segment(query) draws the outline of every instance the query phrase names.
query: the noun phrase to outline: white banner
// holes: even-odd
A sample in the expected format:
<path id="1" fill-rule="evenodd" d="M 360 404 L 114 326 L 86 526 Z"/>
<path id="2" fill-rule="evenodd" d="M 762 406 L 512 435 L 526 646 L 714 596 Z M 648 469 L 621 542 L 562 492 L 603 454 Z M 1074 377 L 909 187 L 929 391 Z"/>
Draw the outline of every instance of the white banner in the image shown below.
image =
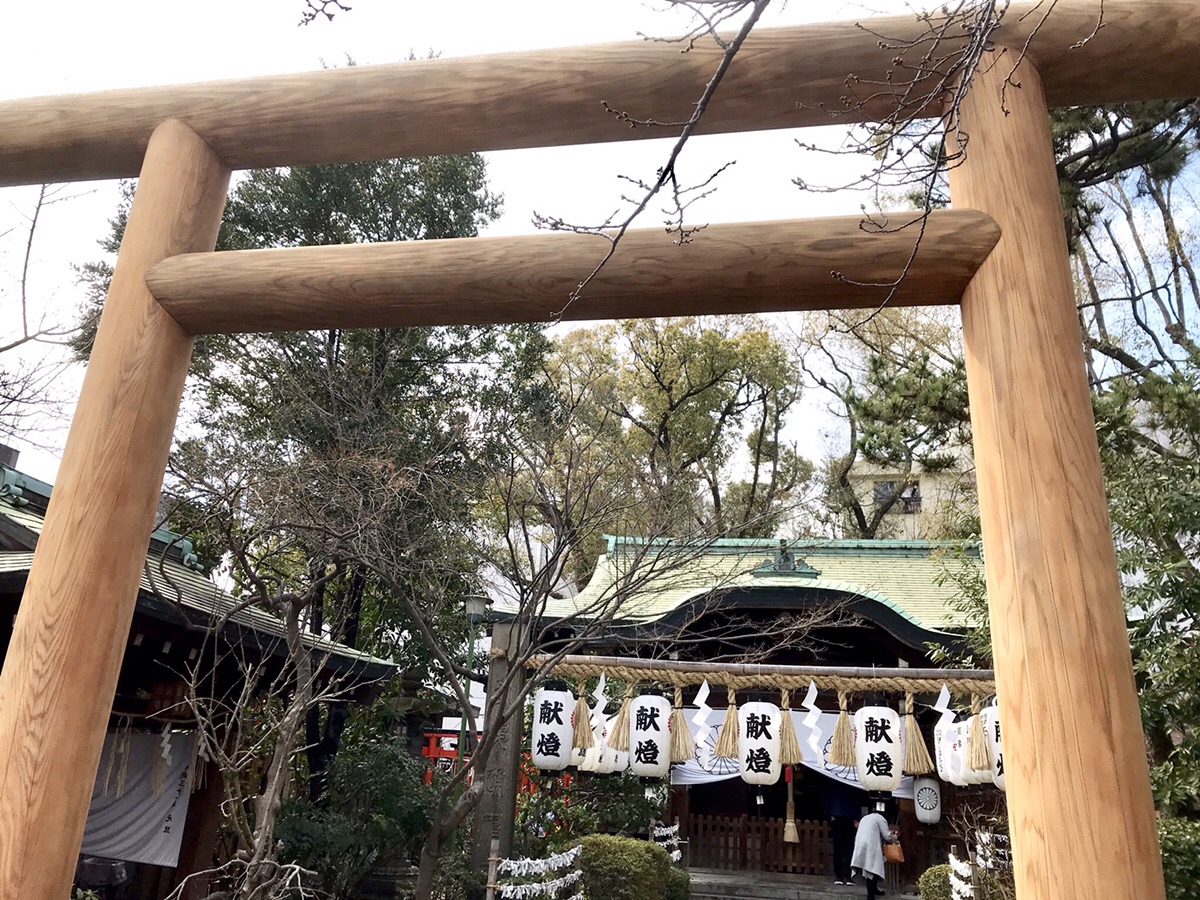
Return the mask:
<path id="1" fill-rule="evenodd" d="M 855 767 L 832 766 L 826 761 L 838 713 L 821 712 L 815 722 L 804 710 L 792 710 L 791 715 L 798 739 L 805 756 L 802 764 L 812 770 L 856 787 L 862 788 Z M 710 783 L 739 777 L 739 760 L 716 757 L 713 753 L 720 727 L 710 727 L 704 736 L 687 710 L 685 716 L 696 743 L 696 753 L 694 758 L 671 768 L 671 784 L 689 785 Z M 906 775 L 892 795 L 899 798 L 913 799 L 913 778 Z M 812 746 L 821 747 L 821 760 L 813 759 Z"/>
<path id="2" fill-rule="evenodd" d="M 134 733 L 128 736 L 128 761 L 122 764 L 120 753 L 113 764 L 123 770 L 122 791 L 117 790 L 117 779 L 110 766 L 114 750 L 126 740 L 126 736 L 109 734 L 106 739 L 87 819 L 81 852 L 86 855 L 168 867 L 177 866 L 189 798 L 188 783 L 194 733 L 174 733 L 169 735 L 169 759 L 164 758 L 163 734 Z M 161 777 L 161 794 L 154 794 L 154 774 L 156 756 Z M 105 795 L 105 774 L 109 777 Z"/>

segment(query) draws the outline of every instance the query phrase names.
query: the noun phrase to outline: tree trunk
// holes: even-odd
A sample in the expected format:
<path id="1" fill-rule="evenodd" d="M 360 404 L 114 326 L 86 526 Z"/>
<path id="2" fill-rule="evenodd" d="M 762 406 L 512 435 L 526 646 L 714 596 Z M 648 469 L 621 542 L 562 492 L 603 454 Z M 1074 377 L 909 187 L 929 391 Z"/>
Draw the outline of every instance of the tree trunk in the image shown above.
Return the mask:
<path id="1" fill-rule="evenodd" d="M 307 730 L 309 782 L 308 786 L 310 802 L 324 806 L 327 802 L 327 792 L 332 764 L 340 747 L 340 740 L 349 718 L 349 703 L 345 700 L 332 700 L 327 703 L 326 717 L 322 728 L 319 708 L 315 706 L 308 713 Z M 360 566 L 353 566 L 350 579 L 343 596 L 344 617 L 339 642 L 348 647 L 357 648 L 366 580 L 365 570 Z"/>
<path id="2" fill-rule="evenodd" d="M 432 893 L 446 841 L 451 837 L 477 805 L 481 796 L 480 786 L 475 784 L 463 791 L 448 811 L 440 804 L 432 826 L 421 851 L 414 900 L 432 900 Z"/>
<path id="3" fill-rule="evenodd" d="M 279 727 L 263 790 L 255 801 L 254 838 L 247 867 L 246 888 L 250 897 L 277 873 L 276 860 L 277 846 L 274 831 L 290 772 L 290 762 L 299 744 L 299 740 L 312 699 L 312 661 L 302 642 L 299 622 L 300 606 L 293 603 L 287 612 L 286 629 L 289 654 L 295 667 L 295 688 Z"/>

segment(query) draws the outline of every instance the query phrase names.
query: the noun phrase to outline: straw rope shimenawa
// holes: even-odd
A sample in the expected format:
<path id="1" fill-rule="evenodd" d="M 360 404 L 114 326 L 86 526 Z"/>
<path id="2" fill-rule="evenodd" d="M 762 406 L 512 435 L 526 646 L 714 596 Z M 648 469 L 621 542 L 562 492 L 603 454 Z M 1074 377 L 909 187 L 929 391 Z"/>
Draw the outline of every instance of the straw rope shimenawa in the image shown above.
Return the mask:
<path id="1" fill-rule="evenodd" d="M 690 731 L 687 725 L 683 711 L 683 693 L 681 684 L 676 683 L 674 687 L 674 702 L 670 725 L 671 729 L 671 763 L 681 763 L 693 758 L 695 754 L 695 744 Z"/>
<path id="2" fill-rule="evenodd" d="M 798 764 L 803 761 L 802 750 L 797 737 L 790 709 L 790 690 L 784 687 L 781 691 L 781 708 L 782 714 L 780 742 L 780 765 L 789 766 Z"/>
<path id="3" fill-rule="evenodd" d="M 905 696 L 904 719 L 904 757 L 903 770 L 905 774 L 920 775 L 933 771 L 934 765 L 914 713 L 914 697 L 912 692 L 907 692 Z"/>
<path id="4" fill-rule="evenodd" d="M 721 758 L 735 759 L 739 757 L 738 742 L 738 721 L 736 701 L 737 688 L 731 684 L 727 688 L 727 705 L 724 719 L 714 749 L 714 756 Z"/>
<path id="5" fill-rule="evenodd" d="M 636 687 L 636 678 L 626 678 L 628 684 L 618 713 L 614 720 L 611 735 L 608 742 L 608 746 L 615 751 L 628 752 L 630 743 L 629 722 L 632 700 Z"/>
<path id="6" fill-rule="evenodd" d="M 894 693 L 935 693 L 945 686 L 954 694 L 986 696 L 995 693 L 994 673 L 990 670 L 820 667 L 816 666 L 773 666 L 750 664 L 695 663 L 670 660 L 646 660 L 618 657 L 565 656 L 555 662 L 548 656 L 534 656 L 525 663 L 528 668 L 539 669 L 550 662 L 555 675 L 569 679 L 592 678 L 602 674 L 625 682 L 648 681 L 684 686 L 712 681 L 737 690 L 768 688 L 796 690 L 806 688 L 811 681 L 818 689 L 851 693 L 875 692 Z"/>
<path id="7" fill-rule="evenodd" d="M 591 749 L 594 745 L 594 738 L 591 723 L 591 713 L 587 702 L 586 679 L 580 678 L 577 685 L 578 699 L 572 716 L 573 730 L 573 748 L 582 750 Z"/>
<path id="8" fill-rule="evenodd" d="M 851 767 L 855 765 L 855 758 L 853 737 L 848 710 L 848 693 L 843 690 L 838 690 L 837 695 L 839 711 L 827 756 L 827 760 L 830 765 L 842 767 Z"/>
<path id="9" fill-rule="evenodd" d="M 991 770 L 991 764 L 980 717 L 981 699 L 978 694 L 973 694 L 971 698 L 971 716 L 969 720 L 968 743 L 968 764 L 971 769 L 978 770 Z"/>

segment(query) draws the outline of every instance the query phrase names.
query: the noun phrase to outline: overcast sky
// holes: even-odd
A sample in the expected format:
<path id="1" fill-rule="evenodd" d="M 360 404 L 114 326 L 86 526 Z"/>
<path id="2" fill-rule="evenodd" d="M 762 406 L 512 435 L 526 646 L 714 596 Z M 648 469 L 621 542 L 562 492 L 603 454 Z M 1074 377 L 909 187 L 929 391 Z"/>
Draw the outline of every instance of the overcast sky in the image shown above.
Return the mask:
<path id="1" fill-rule="evenodd" d="M 303 71 L 352 59 L 361 64 L 383 63 L 432 52 L 445 57 L 636 39 L 640 32 L 661 36 L 680 33 L 686 22 L 678 13 L 634 0 L 442 0 L 420 3 L 405 0 L 350 0 L 351 11 L 298 28 L 302 0 L 39 0 L 7 5 L 0 27 L 0 99 Z M 605 146 L 488 153 L 491 187 L 505 196 L 504 216 L 487 231 L 496 234 L 531 233 L 533 211 L 581 222 L 600 222 L 620 203 L 621 175 L 652 178 L 670 141 L 639 141 Z M 682 179 L 701 180 L 726 162 L 738 161 L 721 176 L 720 189 L 695 212 L 695 222 L 743 221 L 858 212 L 862 195 L 805 195 L 792 186 L 791 178 L 829 164 L 800 154 L 793 131 L 695 138 L 681 162 Z M 96 241 L 105 234 L 117 199 L 115 182 L 68 186 L 72 199 L 45 210 L 36 233 L 28 282 L 30 300 L 48 324 L 70 322 L 81 297 L 70 265 L 101 257 Z M 11 332 L 36 188 L 0 189 L 0 295 L 5 333 Z M 64 419 L 41 421 L 34 436 L 9 441 L 22 448 L 22 469 L 51 481 L 65 433 Z M 865 15 L 863 4 L 833 0 L 777 1 L 758 27 Z M 65 417 L 81 377 L 76 366 L 56 379 Z M 896 12 L 899 2 L 880 0 L 871 7 Z M 837 129 L 822 129 L 826 143 L 837 142 Z M 827 170 L 829 180 L 838 180 L 848 169 Z M 642 223 L 656 226 L 660 217 L 651 216 Z"/>

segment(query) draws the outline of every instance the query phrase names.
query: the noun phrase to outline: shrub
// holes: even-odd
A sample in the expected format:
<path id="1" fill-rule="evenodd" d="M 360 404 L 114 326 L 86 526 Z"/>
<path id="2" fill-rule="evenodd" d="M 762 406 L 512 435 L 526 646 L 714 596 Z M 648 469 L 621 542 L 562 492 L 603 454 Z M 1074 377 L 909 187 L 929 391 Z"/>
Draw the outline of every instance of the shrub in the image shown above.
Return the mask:
<path id="1" fill-rule="evenodd" d="M 946 864 L 932 866 L 921 875 L 918 881 L 919 896 L 924 900 L 951 900 L 950 877 L 950 866 Z"/>
<path id="2" fill-rule="evenodd" d="M 1158 823 L 1158 828 L 1167 900 L 1190 900 L 1200 895 L 1200 822 L 1181 818 L 1161 818 Z"/>
<path id="3" fill-rule="evenodd" d="M 690 894 L 690 877 L 685 869 L 673 865 L 669 868 L 664 900 L 689 900 Z"/>
<path id="4" fill-rule="evenodd" d="M 468 829 L 464 828 L 455 837 L 455 844 L 443 850 L 433 889 L 433 897 L 437 900 L 469 900 L 469 898 L 483 896 L 486 880 L 485 873 L 471 865 L 469 841 L 467 837 Z"/>
<path id="5" fill-rule="evenodd" d="M 517 815 L 513 849 L 516 855 L 540 858 L 576 845 L 581 837 L 597 831 L 598 819 L 592 807 L 578 796 L 576 779 L 565 785 L 559 778 L 541 779 L 534 790 L 520 794 L 517 799 Z"/>
<path id="6" fill-rule="evenodd" d="M 591 835 L 580 841 L 583 848 L 579 863 L 583 878 L 584 894 L 590 900 L 662 900 L 666 892 L 671 864 L 670 858 L 665 850 L 652 842 L 631 838 L 603 835 Z"/>
<path id="7" fill-rule="evenodd" d="M 277 829 L 284 859 L 296 862 L 315 873 L 320 888 L 335 898 L 353 897 L 370 872 L 379 867 L 407 861 L 415 857 L 429 825 L 430 791 L 423 783 L 424 768 L 401 741 L 343 749 L 335 759 L 325 807 L 297 798 L 285 803 Z"/>

